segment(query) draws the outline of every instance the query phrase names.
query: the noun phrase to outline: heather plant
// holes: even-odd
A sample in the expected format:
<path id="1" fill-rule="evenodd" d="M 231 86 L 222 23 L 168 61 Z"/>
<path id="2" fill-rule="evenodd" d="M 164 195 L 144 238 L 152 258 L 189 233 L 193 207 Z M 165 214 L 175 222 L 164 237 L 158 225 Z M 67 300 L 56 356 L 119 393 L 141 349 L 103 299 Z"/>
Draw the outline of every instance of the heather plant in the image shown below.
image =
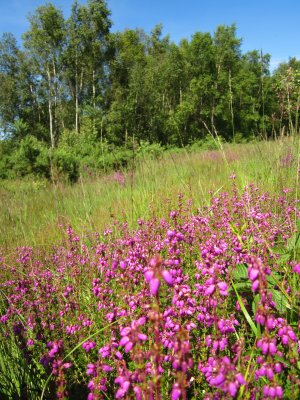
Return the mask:
<path id="1" fill-rule="evenodd" d="M 65 241 L 51 252 L 29 247 L 21 247 L 1 257 L 1 313 L 0 320 L 1 348 L 0 363 L 1 375 L 0 398 L 121 399 L 225 399 L 229 398 L 262 399 L 299 398 L 300 371 L 299 346 L 299 232 L 295 220 L 299 219 L 298 201 L 285 189 L 278 197 L 262 192 L 252 183 L 240 193 L 232 175 L 232 191 L 212 195 L 207 206 L 199 208 L 180 194 L 176 207 L 166 202 L 167 216 L 162 218 L 139 219 L 134 230 L 124 221 L 113 222 L 101 235 L 89 233 L 80 238 L 71 227 L 65 226 Z"/>

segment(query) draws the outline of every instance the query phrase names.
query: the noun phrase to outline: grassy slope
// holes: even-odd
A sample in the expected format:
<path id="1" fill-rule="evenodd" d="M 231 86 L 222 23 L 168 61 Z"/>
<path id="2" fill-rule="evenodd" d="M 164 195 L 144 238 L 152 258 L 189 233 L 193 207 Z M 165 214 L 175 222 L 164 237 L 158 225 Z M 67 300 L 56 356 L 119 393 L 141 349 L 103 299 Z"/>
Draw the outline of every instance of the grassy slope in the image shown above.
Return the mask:
<path id="1" fill-rule="evenodd" d="M 287 186 L 295 191 L 297 176 L 296 172 L 299 163 L 298 144 L 294 144 L 289 140 L 273 142 L 262 142 L 254 144 L 226 145 L 223 150 L 215 151 L 165 153 L 159 160 L 144 159 L 134 171 L 125 172 L 125 184 L 119 183 L 114 175 L 86 180 L 81 180 L 73 186 L 60 184 L 54 185 L 36 180 L 14 182 L 4 181 L 0 183 L 0 244 L 6 247 L 21 245 L 46 246 L 60 241 L 60 225 L 66 226 L 71 224 L 77 232 L 82 233 L 89 231 L 102 231 L 104 227 L 115 219 L 125 218 L 130 224 L 134 224 L 137 218 L 148 218 L 153 212 L 157 216 L 163 216 L 167 210 L 167 200 L 176 201 L 176 196 L 179 192 L 192 199 L 197 207 L 205 204 L 210 194 L 227 188 L 230 184 L 229 176 L 234 173 L 237 177 L 238 188 L 250 182 L 254 182 L 270 192 L 278 192 Z"/>

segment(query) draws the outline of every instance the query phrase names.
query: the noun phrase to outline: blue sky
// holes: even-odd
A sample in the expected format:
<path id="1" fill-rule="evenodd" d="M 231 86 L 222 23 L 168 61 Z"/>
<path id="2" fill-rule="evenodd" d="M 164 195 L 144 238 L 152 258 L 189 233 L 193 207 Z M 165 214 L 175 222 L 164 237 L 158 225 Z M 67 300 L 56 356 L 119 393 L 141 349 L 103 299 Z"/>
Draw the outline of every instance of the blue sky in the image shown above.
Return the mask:
<path id="1" fill-rule="evenodd" d="M 163 23 L 165 34 L 170 34 L 171 39 L 177 42 L 182 38 L 189 38 L 197 31 L 213 33 L 217 25 L 236 23 L 238 36 L 243 39 L 242 52 L 257 49 L 272 55 L 271 64 L 272 70 L 279 62 L 287 60 L 291 55 L 300 58 L 300 0 L 181 0 L 108 0 L 108 6 L 112 13 L 113 30 L 122 30 L 126 28 L 143 28 L 149 33 L 156 23 Z M 0 35 L 4 32 L 10 31 L 20 40 L 21 34 L 28 29 L 27 15 L 33 12 L 37 6 L 45 4 L 46 0 L 0 0 Z M 63 10 L 64 14 L 68 16 L 73 0 L 53 0 L 52 2 Z M 84 4 L 84 0 L 79 1 Z"/>

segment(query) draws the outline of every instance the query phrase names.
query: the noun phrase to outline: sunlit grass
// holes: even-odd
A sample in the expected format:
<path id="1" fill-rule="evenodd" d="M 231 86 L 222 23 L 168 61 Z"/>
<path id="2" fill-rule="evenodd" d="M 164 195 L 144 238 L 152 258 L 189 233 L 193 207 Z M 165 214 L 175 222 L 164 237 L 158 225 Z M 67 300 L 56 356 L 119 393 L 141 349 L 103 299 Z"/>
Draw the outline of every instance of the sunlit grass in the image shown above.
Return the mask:
<path id="1" fill-rule="evenodd" d="M 0 185 L 0 243 L 6 246 L 25 245 L 44 246 L 59 242 L 61 238 L 59 225 L 72 225 L 77 232 L 100 231 L 114 220 L 125 218 L 128 223 L 134 225 L 138 218 L 148 218 L 154 214 L 158 217 L 165 215 L 167 198 L 173 200 L 179 192 L 193 200 L 196 206 L 204 206 L 212 193 L 228 188 L 230 184 L 229 176 L 235 174 L 239 189 L 251 182 L 271 192 L 276 193 L 286 187 L 295 189 L 298 145 L 286 140 L 274 142 L 261 142 L 253 144 L 225 145 L 223 150 L 199 151 L 190 152 L 183 150 L 176 152 L 166 152 L 159 160 L 147 159 L 138 162 L 133 170 L 121 171 L 125 178 L 125 183 L 118 181 L 114 174 L 86 179 L 82 178 L 74 185 L 59 183 L 55 185 L 34 178 L 22 181 L 2 181 Z"/>

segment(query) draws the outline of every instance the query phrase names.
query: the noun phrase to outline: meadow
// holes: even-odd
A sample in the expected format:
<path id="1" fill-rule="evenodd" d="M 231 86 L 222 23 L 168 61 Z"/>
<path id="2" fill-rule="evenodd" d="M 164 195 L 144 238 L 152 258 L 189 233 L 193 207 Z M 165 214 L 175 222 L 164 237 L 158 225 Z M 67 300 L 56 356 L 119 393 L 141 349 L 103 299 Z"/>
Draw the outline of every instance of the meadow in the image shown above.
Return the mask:
<path id="1" fill-rule="evenodd" d="M 116 171 L 106 176 L 81 176 L 78 183 L 69 185 L 38 180 L 2 181 L 0 189 L 1 208 L 0 213 L 1 272 L 0 283 L 0 399 L 7 399 L 156 399 L 206 399 L 300 399 L 299 277 L 300 273 L 299 176 L 299 139 L 281 139 L 276 141 L 225 145 L 218 150 L 202 150 L 196 149 L 169 151 L 155 158 L 146 155 L 130 169 Z"/>

